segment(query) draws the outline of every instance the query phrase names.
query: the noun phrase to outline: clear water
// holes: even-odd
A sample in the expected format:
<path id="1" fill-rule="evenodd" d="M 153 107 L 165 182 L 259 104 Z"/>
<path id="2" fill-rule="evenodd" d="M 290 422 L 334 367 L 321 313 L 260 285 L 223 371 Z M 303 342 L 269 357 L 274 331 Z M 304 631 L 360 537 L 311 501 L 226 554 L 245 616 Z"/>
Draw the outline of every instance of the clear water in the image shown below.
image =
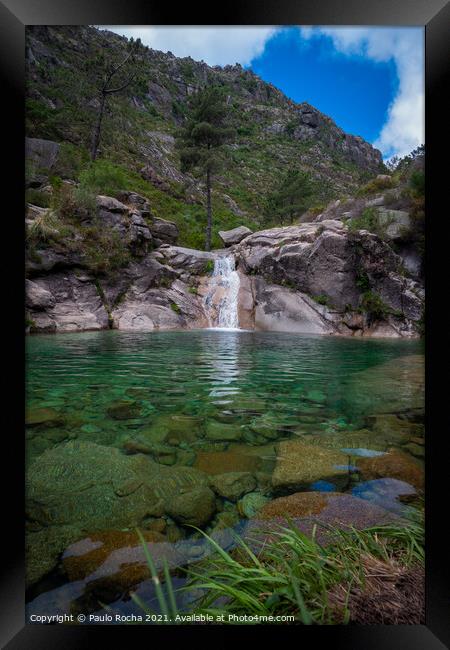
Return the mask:
<path id="1" fill-rule="evenodd" d="M 79 437 L 103 444 L 115 444 L 129 428 L 149 427 L 159 415 L 194 416 L 200 439 L 205 423 L 212 418 L 241 421 L 245 413 L 277 421 L 281 429 L 299 426 L 300 420 L 311 433 L 330 430 L 335 426 L 357 428 L 371 412 L 398 411 L 420 406 L 421 393 L 417 394 L 416 380 L 422 369 L 423 343 L 414 341 L 364 340 L 279 333 L 202 330 L 191 332 L 129 333 L 113 331 L 70 334 L 32 336 L 27 339 L 27 405 L 29 409 L 50 407 L 75 420 L 74 431 Z M 139 417 L 130 420 L 113 420 L 105 411 L 115 400 L 137 400 L 141 410 Z M 413 360 L 400 377 L 395 375 L 395 359 L 408 357 Z M 386 373 L 363 372 L 387 364 Z M 93 425 L 97 430 L 91 433 L 85 425 Z"/>
<path id="2" fill-rule="evenodd" d="M 372 435 L 369 452 L 359 441 L 347 440 L 347 436 L 367 425 L 368 417 L 378 413 L 405 413 L 423 408 L 423 344 L 417 341 L 369 340 L 262 332 L 201 330 L 188 332 L 132 333 L 109 331 L 75 334 L 29 336 L 26 343 L 27 377 L 27 411 L 48 408 L 64 417 L 64 426 L 46 428 L 45 424 L 28 430 L 27 449 L 29 465 L 47 449 L 73 438 L 124 449 L 124 441 L 160 429 L 170 422 L 181 423 L 191 434 L 178 447 L 188 454 L 177 455 L 175 463 L 188 464 L 211 473 L 246 469 L 249 458 L 258 460 L 258 471 L 270 477 L 276 457 L 276 444 L 279 440 L 298 437 L 320 444 L 346 449 L 353 446 L 361 456 L 386 449 L 398 441 L 385 432 L 379 440 Z M 204 435 L 211 423 L 230 425 L 239 432 L 239 439 L 220 443 L 220 450 L 230 452 L 212 457 L 215 445 Z M 126 419 L 114 419 L 108 412 L 113 405 L 124 400 L 134 403 L 135 411 Z M 381 503 L 385 492 L 363 487 L 358 492 Z M 330 489 L 319 481 L 314 489 Z M 46 590 L 36 601 L 41 606 Z M 53 612 L 50 595 L 46 607 Z"/>

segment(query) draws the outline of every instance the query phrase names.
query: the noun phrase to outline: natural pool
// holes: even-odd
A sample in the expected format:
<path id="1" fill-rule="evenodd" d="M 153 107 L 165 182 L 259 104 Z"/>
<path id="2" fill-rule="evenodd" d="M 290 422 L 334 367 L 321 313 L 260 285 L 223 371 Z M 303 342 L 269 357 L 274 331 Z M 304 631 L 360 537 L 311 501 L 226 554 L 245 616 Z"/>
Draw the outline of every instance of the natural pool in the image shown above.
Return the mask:
<path id="1" fill-rule="evenodd" d="M 111 602 L 122 611 L 134 611 L 126 594 L 134 583 L 144 595 L 149 583 L 136 574 L 132 578 L 104 581 L 140 559 L 132 533 L 136 525 L 148 532 L 148 540 L 177 562 L 194 560 L 201 547 L 186 524 L 193 522 L 210 532 L 233 528 L 240 531 L 264 504 L 277 497 L 298 492 L 346 492 L 397 514 L 405 507 L 397 497 L 416 493 L 423 461 L 423 345 L 421 341 L 358 339 L 258 332 L 204 330 L 187 332 L 128 333 L 115 331 L 35 336 L 27 338 L 27 368 L 28 562 L 30 567 L 29 612 L 56 613 L 88 609 L 100 612 L 99 602 Z M 223 475 L 241 471 L 233 484 Z M 189 505 L 179 500 L 185 492 L 193 497 Z"/>

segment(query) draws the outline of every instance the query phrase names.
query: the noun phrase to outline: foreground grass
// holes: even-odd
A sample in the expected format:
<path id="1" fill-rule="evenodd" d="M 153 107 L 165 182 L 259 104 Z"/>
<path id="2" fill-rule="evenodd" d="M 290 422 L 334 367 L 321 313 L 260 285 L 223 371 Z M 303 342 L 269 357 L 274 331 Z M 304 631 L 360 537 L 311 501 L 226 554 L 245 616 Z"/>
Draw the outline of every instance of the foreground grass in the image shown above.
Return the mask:
<path id="1" fill-rule="evenodd" d="M 177 615 L 186 614 L 186 608 L 181 611 L 177 603 L 177 593 L 191 599 L 190 614 L 209 614 L 215 618 L 220 615 L 275 616 L 293 615 L 298 624 L 345 624 L 351 621 L 350 599 L 368 590 L 374 593 L 374 580 L 378 582 L 375 591 L 380 594 L 385 580 L 393 586 L 395 580 L 413 567 L 422 568 L 424 561 L 424 532 L 422 523 L 411 522 L 406 525 L 389 525 L 377 526 L 361 531 L 354 529 L 345 532 L 326 527 L 332 541 L 325 546 L 317 541 L 315 532 L 310 539 L 293 525 L 273 530 L 270 542 L 263 544 L 257 540 L 244 540 L 236 535 L 236 546 L 230 553 L 224 550 L 210 537 L 202 532 L 212 548 L 212 554 L 192 568 L 186 570 L 187 584 L 176 592 L 173 588 L 167 564 L 163 565 L 164 585 L 160 580 L 147 546 L 140 534 L 155 587 L 155 591 L 161 612 L 169 620 L 176 622 Z M 134 601 L 146 611 L 151 610 L 133 593 Z"/>

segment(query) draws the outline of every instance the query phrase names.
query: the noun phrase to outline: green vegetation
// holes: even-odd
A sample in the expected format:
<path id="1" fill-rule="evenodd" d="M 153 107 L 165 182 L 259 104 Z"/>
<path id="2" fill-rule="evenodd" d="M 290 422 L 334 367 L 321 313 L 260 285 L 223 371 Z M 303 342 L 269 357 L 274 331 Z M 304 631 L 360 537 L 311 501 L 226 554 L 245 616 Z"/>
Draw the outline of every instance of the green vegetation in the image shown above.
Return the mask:
<path id="1" fill-rule="evenodd" d="M 175 302 L 171 302 L 170 305 L 171 309 L 177 314 L 179 314 L 181 313 L 181 309 L 180 306 L 176 303 Z"/>
<path id="2" fill-rule="evenodd" d="M 312 178 L 310 174 L 299 169 L 289 169 L 281 180 L 277 188 L 267 196 L 267 206 L 266 210 L 268 218 L 282 224 L 286 222 L 292 224 L 295 218 L 300 217 L 303 212 L 305 212 L 310 205 L 311 198 L 314 193 Z"/>
<path id="3" fill-rule="evenodd" d="M 180 151 L 181 168 L 183 172 L 190 171 L 205 179 L 206 191 L 206 214 L 205 249 L 210 251 L 212 240 L 212 213 L 211 194 L 213 175 L 218 173 L 222 165 L 223 161 L 220 155 L 223 151 L 223 145 L 233 137 L 236 131 L 227 124 L 227 110 L 225 97 L 221 89 L 215 86 L 209 86 L 195 93 L 190 102 L 188 116 L 185 124 L 178 134 L 177 144 Z"/>
<path id="4" fill-rule="evenodd" d="M 212 260 L 207 260 L 204 265 L 204 274 L 210 274 L 213 272 L 214 268 L 214 261 Z"/>
<path id="5" fill-rule="evenodd" d="M 313 296 L 312 296 L 315 301 L 319 304 L 321 305 L 328 306 L 330 305 L 329 297 L 324 294 L 319 294 L 321 295 Z"/>
<path id="6" fill-rule="evenodd" d="M 384 229 L 380 226 L 378 217 L 379 215 L 378 210 L 374 207 L 368 207 L 363 210 L 359 216 L 349 220 L 348 227 L 350 231 L 363 230 L 367 230 L 380 236 L 384 233 Z"/>
<path id="7" fill-rule="evenodd" d="M 424 566 L 424 530 L 422 521 L 412 521 L 405 524 L 380 525 L 361 531 L 352 528 L 346 532 L 330 527 L 324 527 L 330 543 L 323 545 L 316 540 L 317 526 L 310 539 L 292 524 L 286 527 L 279 526 L 270 536 L 274 539 L 268 544 L 244 539 L 235 535 L 236 547 L 230 552 L 225 551 L 209 536 L 200 531 L 211 547 L 213 554 L 186 571 L 188 582 L 179 591 L 195 598 L 189 613 L 217 615 L 225 614 L 266 616 L 293 615 L 298 624 L 344 624 L 350 622 L 351 612 L 349 606 L 350 594 L 363 593 L 367 582 L 374 579 L 372 574 L 374 565 L 378 568 L 379 579 L 386 579 L 398 567 Z M 177 603 L 177 592 L 173 587 L 167 563 L 163 563 L 164 584 L 161 584 L 158 573 L 145 541 L 139 531 L 140 537 L 155 586 L 155 590 L 161 613 L 176 622 L 176 617 L 183 613 Z M 153 613 L 136 594 L 132 594 L 133 600 L 147 612 Z"/>
<path id="8" fill-rule="evenodd" d="M 371 180 L 360 188 L 356 194 L 358 196 L 364 196 L 380 192 L 381 191 L 392 188 L 396 186 L 396 181 L 391 177 L 386 178 L 376 178 Z"/>
<path id="9" fill-rule="evenodd" d="M 202 183 L 193 187 L 188 178 L 176 180 L 180 170 L 179 156 L 159 137 L 172 135 L 189 127 L 190 112 L 184 86 L 175 79 L 181 79 L 193 87 L 204 88 L 205 70 L 201 64 L 187 58 L 168 61 L 166 56 L 154 53 L 137 42 L 132 42 L 90 27 L 47 27 L 43 31 L 30 29 L 29 35 L 44 43 L 54 58 L 38 56 L 29 69 L 27 94 L 27 136 L 44 138 L 60 142 L 60 154 L 52 173 L 63 179 L 80 180 L 93 191 L 111 194 L 114 189 L 135 191 L 147 197 L 156 216 L 175 221 L 180 229 L 180 245 L 204 249 L 204 234 L 207 224 L 204 206 L 206 193 Z M 354 191 L 367 173 L 347 159 L 342 152 L 332 150 L 320 139 L 301 140 L 291 137 L 299 120 L 293 106 L 277 91 L 248 72 L 237 70 L 234 78 L 220 70 L 207 69 L 207 83 L 220 89 L 226 100 L 226 128 L 235 131 L 232 144 L 220 146 L 215 157 L 220 170 L 214 174 L 214 190 L 211 194 L 211 211 L 214 215 L 211 237 L 211 247 L 222 246 L 217 232 L 244 224 L 255 230 L 269 223 L 279 224 L 278 214 L 267 213 L 266 195 L 278 191 L 278 179 L 295 164 L 301 173 L 310 174 L 314 181 L 308 205 L 325 204 L 345 191 Z M 101 139 L 96 161 L 106 166 L 89 169 L 92 138 L 101 110 L 99 94 L 101 73 L 108 63 L 116 65 L 123 62 L 131 49 L 135 60 L 130 71 L 130 58 L 115 76 L 123 87 L 120 92 L 108 94 L 107 107 L 101 122 Z M 169 187 L 161 187 L 143 180 L 139 171 L 148 161 Z M 318 161 L 328 166 L 327 183 L 316 181 Z M 246 214 L 242 216 L 235 215 L 223 198 L 225 194 L 231 197 Z M 273 133 L 273 107 L 278 110 L 283 128 L 280 133 Z M 80 44 L 76 49 L 67 45 L 75 41 Z M 266 95 L 262 104 L 259 97 L 261 93 Z M 99 179 L 84 178 L 95 174 Z M 282 218 L 289 219 L 287 212 Z"/>
<path id="10" fill-rule="evenodd" d="M 388 314 L 393 312 L 382 300 L 378 294 L 370 290 L 366 290 L 361 296 L 360 301 L 360 310 L 365 313 L 369 321 L 369 323 L 384 319 Z"/>

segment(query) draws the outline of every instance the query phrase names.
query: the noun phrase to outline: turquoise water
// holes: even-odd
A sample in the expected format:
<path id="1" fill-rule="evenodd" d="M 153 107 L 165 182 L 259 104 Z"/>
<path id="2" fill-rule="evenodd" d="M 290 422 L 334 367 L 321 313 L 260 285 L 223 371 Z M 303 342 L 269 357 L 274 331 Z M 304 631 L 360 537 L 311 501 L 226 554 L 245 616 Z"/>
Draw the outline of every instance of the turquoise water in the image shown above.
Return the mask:
<path id="1" fill-rule="evenodd" d="M 394 402 L 393 409 L 399 411 L 418 405 L 412 382 L 397 381 L 394 395 L 389 390 L 388 377 L 380 378 L 380 385 L 370 392 L 374 378 L 362 372 L 389 362 L 395 371 L 395 359 L 403 357 L 421 357 L 423 350 L 422 343 L 414 341 L 360 340 L 273 333 L 211 331 L 205 330 L 199 332 L 123 333 L 114 331 L 29 337 L 27 341 L 27 404 L 29 409 L 47 407 L 56 410 L 69 420 L 72 435 L 104 444 L 116 445 L 131 430 L 148 429 L 165 416 L 192 417 L 191 425 L 201 441 L 205 424 L 215 418 L 243 426 L 242 434 L 251 445 L 264 442 L 250 427 L 261 416 L 274 425 L 280 435 L 299 428 L 312 433 L 360 427 L 366 415 L 381 409 L 386 399 Z M 109 417 L 107 409 L 122 399 L 136 406 L 131 418 L 120 420 Z"/>
<path id="2" fill-rule="evenodd" d="M 204 330 L 187 332 L 130 333 L 115 331 L 29 336 L 26 345 L 27 407 L 27 453 L 29 470 L 42 454 L 76 439 L 118 449 L 125 454 L 142 454 L 167 467 L 189 466 L 213 475 L 239 470 L 256 473 L 258 484 L 255 489 L 271 500 L 270 481 L 277 459 L 277 444 L 283 440 L 298 440 L 337 450 L 354 451 L 352 458 L 374 456 L 405 443 L 404 428 L 399 432 L 394 425 L 380 426 L 383 416 L 399 423 L 420 421 L 423 411 L 423 345 L 420 341 L 360 339 L 257 332 Z M 357 487 L 357 496 L 369 499 L 394 511 L 399 508 L 390 482 Z M 48 586 L 43 579 L 33 593 L 40 603 L 47 592 L 47 607 L 54 612 L 54 585 Z M 334 490 L 326 476 L 319 476 L 309 490 Z M 76 589 L 58 567 L 48 571 L 69 589 Z M 222 500 L 220 509 L 241 517 L 236 504 Z M 410 449 L 417 455 L 417 424 Z M 209 532 L 217 522 L 213 520 L 206 528 Z"/>

